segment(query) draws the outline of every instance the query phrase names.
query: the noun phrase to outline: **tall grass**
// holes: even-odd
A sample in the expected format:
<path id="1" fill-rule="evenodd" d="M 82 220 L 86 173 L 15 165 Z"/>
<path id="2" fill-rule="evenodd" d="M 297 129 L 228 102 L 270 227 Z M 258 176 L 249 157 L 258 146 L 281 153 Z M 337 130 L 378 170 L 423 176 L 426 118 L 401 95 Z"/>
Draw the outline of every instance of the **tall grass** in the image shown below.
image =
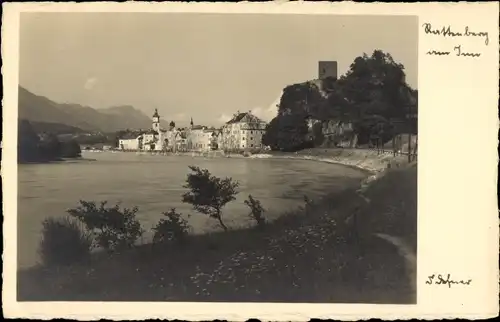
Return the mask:
<path id="1" fill-rule="evenodd" d="M 92 245 L 92 237 L 82 229 L 80 223 L 73 219 L 68 217 L 60 218 L 49 218 L 43 221 L 42 226 L 42 237 L 39 246 L 39 252 L 42 263 L 48 266 L 61 266 L 68 265 L 83 261 L 89 258 Z"/>

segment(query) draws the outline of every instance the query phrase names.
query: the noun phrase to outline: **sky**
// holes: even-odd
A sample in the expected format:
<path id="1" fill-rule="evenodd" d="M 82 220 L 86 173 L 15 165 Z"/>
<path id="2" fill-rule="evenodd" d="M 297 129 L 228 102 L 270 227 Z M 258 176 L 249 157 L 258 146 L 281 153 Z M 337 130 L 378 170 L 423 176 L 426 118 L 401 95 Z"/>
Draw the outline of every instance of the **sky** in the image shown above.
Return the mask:
<path id="1" fill-rule="evenodd" d="M 80 104 L 98 108 L 123 105 L 131 105 L 151 116 L 156 108 L 163 119 L 186 126 L 192 116 L 195 124 L 220 125 L 238 111 L 250 111 L 267 121 L 276 115 L 276 107 L 283 87 L 317 78 L 319 60 L 337 60 L 339 76 L 345 73 L 356 57 L 380 49 L 391 54 L 394 59 L 405 66 L 406 80 L 413 88 L 417 88 L 418 38 L 418 21 L 416 16 L 364 16 L 237 14 L 155 13 L 22 13 L 20 23 L 19 84 L 37 95 L 43 95 L 54 101 Z"/>

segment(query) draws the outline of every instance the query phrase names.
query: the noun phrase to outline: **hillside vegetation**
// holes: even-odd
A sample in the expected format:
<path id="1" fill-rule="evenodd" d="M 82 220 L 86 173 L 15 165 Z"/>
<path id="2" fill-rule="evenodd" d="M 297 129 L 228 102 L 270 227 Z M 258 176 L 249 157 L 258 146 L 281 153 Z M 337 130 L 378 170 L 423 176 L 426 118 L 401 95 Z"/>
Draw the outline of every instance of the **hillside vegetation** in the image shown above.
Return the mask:
<path id="1" fill-rule="evenodd" d="M 371 143 L 378 144 L 384 144 L 399 133 L 416 133 L 416 119 L 408 119 L 408 114 L 417 114 L 417 104 L 418 92 L 407 84 L 405 80 L 404 66 L 393 59 L 390 54 L 375 49 L 371 56 L 365 54 L 355 59 L 346 74 L 337 79 L 331 78 L 320 80 L 313 80 L 288 86 L 284 90 L 278 106 L 278 114 L 267 127 L 262 143 L 270 147 L 274 150 L 289 151 L 295 151 L 316 146 L 321 146 L 324 142 L 321 130 L 321 123 L 332 121 L 343 123 L 351 123 L 360 145 Z M 307 120 L 319 121 L 320 131 L 313 130 L 310 136 Z"/>

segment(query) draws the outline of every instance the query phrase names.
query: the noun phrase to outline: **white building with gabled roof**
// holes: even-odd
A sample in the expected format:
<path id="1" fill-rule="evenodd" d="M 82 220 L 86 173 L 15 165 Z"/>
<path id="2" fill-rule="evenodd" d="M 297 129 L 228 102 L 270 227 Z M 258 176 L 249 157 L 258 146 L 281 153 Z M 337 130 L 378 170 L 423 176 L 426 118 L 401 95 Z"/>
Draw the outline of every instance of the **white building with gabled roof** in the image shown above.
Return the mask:
<path id="1" fill-rule="evenodd" d="M 220 138 L 221 145 L 220 149 L 227 151 L 229 151 L 259 149 L 263 147 L 262 142 L 262 136 L 264 135 L 267 123 L 254 115 L 250 111 L 242 113 L 237 112 L 232 119 L 225 123 L 221 132 L 222 137 Z"/>

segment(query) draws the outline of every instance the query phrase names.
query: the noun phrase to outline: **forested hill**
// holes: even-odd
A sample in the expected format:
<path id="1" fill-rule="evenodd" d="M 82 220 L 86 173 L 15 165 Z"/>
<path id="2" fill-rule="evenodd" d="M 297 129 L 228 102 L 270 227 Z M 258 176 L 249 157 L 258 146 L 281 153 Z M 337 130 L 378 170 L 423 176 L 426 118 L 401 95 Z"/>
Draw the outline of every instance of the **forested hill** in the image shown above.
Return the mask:
<path id="1" fill-rule="evenodd" d="M 24 119 L 30 121 L 35 129 L 44 131 L 48 129 L 54 129 L 59 134 L 61 130 L 68 131 L 67 133 L 77 133 L 81 131 L 90 132 L 113 132 L 130 128 L 130 129 L 151 128 L 151 117 L 131 106 L 118 106 L 102 109 L 95 109 L 91 107 L 68 103 L 57 103 L 45 97 L 36 95 L 19 85 L 18 101 L 19 119 Z M 167 128 L 168 124 L 165 120 L 162 125 Z"/>
<path id="2" fill-rule="evenodd" d="M 418 107 L 418 91 L 407 84 L 405 78 L 404 66 L 393 59 L 391 55 L 376 49 L 371 56 L 364 54 L 354 60 L 346 74 L 337 79 L 331 78 L 320 80 L 314 80 L 288 86 L 284 90 L 278 106 L 278 114 L 270 123 L 263 138 L 263 144 L 270 146 L 274 150 L 292 151 L 323 144 L 324 139 L 315 135 L 312 142 L 307 123 L 308 119 L 318 121 L 319 127 L 323 123 L 332 121 L 352 124 L 354 133 L 358 136 L 358 144 L 366 144 L 375 139 L 384 142 L 391 139 L 400 132 L 416 132 L 416 117 L 408 117 L 417 115 Z M 320 128 L 317 132 L 320 136 L 322 132 Z"/>

